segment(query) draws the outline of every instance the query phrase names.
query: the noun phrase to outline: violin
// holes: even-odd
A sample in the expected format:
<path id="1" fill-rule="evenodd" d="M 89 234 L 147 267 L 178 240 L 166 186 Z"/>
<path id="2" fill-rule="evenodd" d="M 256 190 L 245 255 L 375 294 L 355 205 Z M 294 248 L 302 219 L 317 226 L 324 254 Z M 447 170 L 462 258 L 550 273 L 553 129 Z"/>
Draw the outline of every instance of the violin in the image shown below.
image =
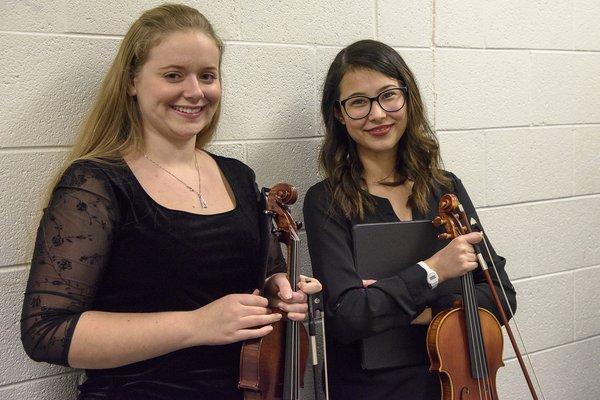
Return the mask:
<path id="1" fill-rule="evenodd" d="M 240 379 L 237 387 L 243 390 L 245 400 L 296 400 L 300 398 L 299 390 L 303 385 L 303 379 L 306 366 L 308 351 L 308 335 L 305 326 L 300 322 L 283 319 L 273 324 L 273 331 L 261 338 L 246 340 L 242 346 L 240 364 Z M 265 213 L 272 218 L 274 228 L 272 232 L 277 236 L 279 242 L 283 243 L 287 246 L 286 271 L 293 291 L 297 291 L 297 284 L 299 276 L 299 259 L 300 241 L 297 233 L 298 225 L 291 216 L 288 206 L 296 202 L 297 198 L 297 191 L 293 186 L 283 183 L 279 183 L 266 192 L 267 200 Z M 281 313 L 277 308 L 270 311 Z"/>
<path id="2" fill-rule="evenodd" d="M 427 349 L 431 363 L 430 370 L 438 372 L 442 388 L 442 400 L 497 400 L 496 378 L 497 370 L 504 365 L 502 360 L 503 338 L 500 324 L 492 313 L 477 306 L 473 274 L 470 272 L 461 277 L 463 300 L 454 303 L 452 308 L 441 312 L 433 318 L 427 333 Z M 443 226 L 446 232 L 439 235 L 439 239 L 448 240 L 472 232 L 471 224 L 462 206 L 455 195 L 447 194 L 441 197 L 439 204 L 439 215 L 433 220 L 434 226 Z M 518 359 L 523 373 L 534 400 L 538 398 L 514 338 L 505 313 L 490 276 L 487 265 L 481 254 L 478 245 L 474 245 L 482 271 Z"/>
<path id="3" fill-rule="evenodd" d="M 433 318 L 427 333 L 427 348 L 431 363 L 430 371 L 438 372 L 442 387 L 442 400 L 486 399 L 497 400 L 496 379 L 497 370 L 504 365 L 502 360 L 503 338 L 500 324 L 492 313 L 477 306 L 473 276 L 471 271 L 461 277 L 463 301 L 455 303 L 452 308 L 441 312 Z M 445 227 L 446 233 L 440 235 L 440 239 L 453 239 L 469 231 L 462 216 L 458 211 L 458 199 L 453 195 L 443 195 L 440 201 L 439 214 L 434 220 L 434 225 Z"/>

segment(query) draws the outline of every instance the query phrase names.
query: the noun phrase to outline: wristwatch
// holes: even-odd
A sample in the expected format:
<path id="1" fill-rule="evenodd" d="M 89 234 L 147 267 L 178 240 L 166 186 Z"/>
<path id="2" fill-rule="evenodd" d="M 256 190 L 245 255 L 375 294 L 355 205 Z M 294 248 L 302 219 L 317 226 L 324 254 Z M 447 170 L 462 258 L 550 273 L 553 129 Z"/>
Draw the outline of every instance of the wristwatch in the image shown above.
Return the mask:
<path id="1" fill-rule="evenodd" d="M 429 286 L 431 289 L 435 289 L 437 286 L 439 282 L 439 278 L 437 273 L 426 264 L 425 261 L 421 261 L 417 263 L 426 271 L 427 275 L 427 282 Z"/>

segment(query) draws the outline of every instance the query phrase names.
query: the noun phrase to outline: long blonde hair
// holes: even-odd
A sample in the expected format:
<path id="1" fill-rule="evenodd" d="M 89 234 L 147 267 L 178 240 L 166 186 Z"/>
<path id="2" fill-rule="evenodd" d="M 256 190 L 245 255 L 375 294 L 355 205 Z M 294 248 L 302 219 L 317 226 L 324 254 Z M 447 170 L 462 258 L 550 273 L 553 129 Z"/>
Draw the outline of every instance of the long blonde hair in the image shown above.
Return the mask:
<path id="1" fill-rule="evenodd" d="M 151 48 L 155 46 L 166 36 L 174 32 L 193 30 L 204 33 L 214 41 L 220 52 L 219 69 L 222 60 L 223 44 L 216 34 L 211 24 L 197 9 L 181 4 L 165 4 L 146 11 L 132 24 L 121 43 L 117 54 L 103 81 L 96 99 L 83 123 L 72 150 L 51 186 L 52 190 L 66 169 L 74 162 L 80 160 L 94 160 L 100 162 L 119 162 L 123 156 L 131 152 L 142 152 L 144 147 L 140 115 L 136 99 L 128 94 L 128 89 L 132 83 L 133 79 L 145 62 Z M 211 122 L 196 136 L 196 147 L 201 148 L 210 141 L 218 123 L 221 105 L 220 101 Z"/>

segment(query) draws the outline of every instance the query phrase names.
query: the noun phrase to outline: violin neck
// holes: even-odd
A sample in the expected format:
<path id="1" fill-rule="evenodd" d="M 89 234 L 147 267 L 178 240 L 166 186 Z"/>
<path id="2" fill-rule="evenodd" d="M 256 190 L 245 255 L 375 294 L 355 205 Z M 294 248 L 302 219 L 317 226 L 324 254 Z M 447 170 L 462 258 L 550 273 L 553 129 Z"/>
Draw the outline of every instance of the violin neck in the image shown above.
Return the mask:
<path id="1" fill-rule="evenodd" d="M 469 359 L 471 362 L 471 374 L 472 378 L 477 379 L 487 378 L 488 374 L 486 355 L 481 328 L 481 325 L 476 297 L 476 291 L 472 271 L 461 277 L 461 282 L 462 286 L 465 321 L 469 351 Z"/>
<path id="2" fill-rule="evenodd" d="M 300 398 L 299 390 L 300 386 L 300 342 L 299 331 L 300 327 L 298 322 L 288 320 L 286 323 L 286 337 L 284 381 L 283 396 L 283 400 L 296 400 Z M 298 263 L 299 249 L 299 240 L 295 237 L 288 248 L 288 277 L 293 291 L 297 291 L 297 283 L 299 275 L 299 267 Z"/>

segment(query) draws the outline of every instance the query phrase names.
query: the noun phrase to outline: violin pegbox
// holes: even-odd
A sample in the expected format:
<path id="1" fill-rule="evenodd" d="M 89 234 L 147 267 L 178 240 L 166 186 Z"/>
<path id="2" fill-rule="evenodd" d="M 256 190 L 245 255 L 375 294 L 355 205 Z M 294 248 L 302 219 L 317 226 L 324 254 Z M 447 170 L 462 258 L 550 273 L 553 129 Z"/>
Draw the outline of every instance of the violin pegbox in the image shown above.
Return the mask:
<path id="1" fill-rule="evenodd" d="M 440 198 L 438 214 L 440 214 L 434 218 L 433 223 L 435 227 L 444 226 L 445 233 L 438 234 L 438 238 L 444 240 L 450 240 L 468 233 L 468 227 L 463 218 L 461 210 L 461 206 L 457 196 L 453 194 L 445 194 Z"/>
<path id="2" fill-rule="evenodd" d="M 289 244 L 295 236 L 298 228 L 297 224 L 293 219 L 288 205 L 294 204 L 297 200 L 298 196 L 297 191 L 294 186 L 286 183 L 278 183 L 266 192 L 267 208 L 266 213 L 271 216 L 274 224 L 272 231 L 281 243 Z"/>

